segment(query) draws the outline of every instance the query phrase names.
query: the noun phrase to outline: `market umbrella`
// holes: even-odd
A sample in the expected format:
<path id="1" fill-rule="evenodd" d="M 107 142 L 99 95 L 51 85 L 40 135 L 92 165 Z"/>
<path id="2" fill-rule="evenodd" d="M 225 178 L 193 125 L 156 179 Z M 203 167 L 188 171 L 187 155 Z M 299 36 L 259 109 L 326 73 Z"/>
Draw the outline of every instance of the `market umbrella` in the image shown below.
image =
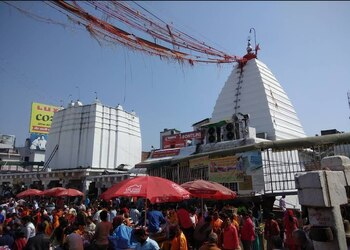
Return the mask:
<path id="1" fill-rule="evenodd" d="M 68 189 L 63 190 L 56 193 L 55 194 L 54 196 L 58 197 L 61 196 L 68 196 L 70 197 L 81 196 L 85 195 L 80 191 L 75 189 L 68 188 Z"/>
<path id="2" fill-rule="evenodd" d="M 190 193 L 183 188 L 177 184 L 169 180 L 160 177 L 150 176 L 141 176 L 133 178 L 127 179 L 118 183 L 114 185 L 99 196 L 106 201 L 115 197 L 140 197 L 144 198 L 149 199 L 151 203 L 174 202 L 178 202 L 190 198 Z"/>
<path id="3" fill-rule="evenodd" d="M 203 211 L 203 199 L 227 200 L 233 199 L 237 196 L 236 192 L 233 191 L 229 189 L 218 183 L 199 179 L 200 180 L 196 180 L 184 183 L 180 186 L 190 192 L 190 194 L 194 197 L 201 198 L 201 211 Z"/>
<path id="4" fill-rule="evenodd" d="M 47 190 L 44 190 L 41 194 L 41 195 L 50 196 L 56 196 L 56 194 L 67 189 L 63 188 L 64 187 L 55 187 Z"/>
<path id="5" fill-rule="evenodd" d="M 21 198 L 29 196 L 38 196 L 42 194 L 42 191 L 37 189 L 28 189 L 26 190 L 21 192 L 16 195 L 17 198 Z"/>
<path id="6" fill-rule="evenodd" d="M 192 196 L 195 197 L 206 199 L 225 200 L 233 199 L 237 196 L 236 192 L 233 191 L 218 183 L 199 179 L 200 180 L 196 180 L 184 183 L 180 186 L 182 187 L 188 191 L 189 191 Z"/>

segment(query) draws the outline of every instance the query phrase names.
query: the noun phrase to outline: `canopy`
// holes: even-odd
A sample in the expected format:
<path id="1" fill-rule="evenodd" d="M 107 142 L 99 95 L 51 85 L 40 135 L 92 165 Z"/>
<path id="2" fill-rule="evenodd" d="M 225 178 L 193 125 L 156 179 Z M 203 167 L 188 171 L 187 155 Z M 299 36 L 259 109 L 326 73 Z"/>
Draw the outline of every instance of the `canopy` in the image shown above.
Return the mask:
<path id="1" fill-rule="evenodd" d="M 84 195 L 81 191 L 74 189 L 69 188 L 61 191 L 59 191 L 57 192 L 53 195 L 57 197 L 62 196 L 67 196 L 71 197 L 78 196 L 82 196 Z"/>
<path id="2" fill-rule="evenodd" d="M 140 197 L 149 199 L 151 203 L 174 202 L 182 201 L 182 200 L 190 198 L 190 193 L 183 188 L 177 184 L 169 180 L 163 178 L 151 176 L 139 176 L 141 177 L 130 178 L 116 184 L 110 188 L 100 195 L 100 198 L 107 200 L 111 199 L 115 197 Z"/>
<path id="3" fill-rule="evenodd" d="M 56 196 L 56 194 L 67 189 L 63 188 L 64 187 L 55 187 L 47 190 L 44 190 L 41 194 L 41 195 L 50 196 Z"/>
<path id="4" fill-rule="evenodd" d="M 19 198 L 25 197 L 28 196 L 38 196 L 42 194 L 42 191 L 37 189 L 28 189 L 24 191 L 17 194 L 16 197 Z"/>
<path id="5" fill-rule="evenodd" d="M 184 183 L 180 186 L 182 187 L 188 191 L 189 191 L 192 196 L 195 197 L 206 199 L 225 200 L 233 199 L 237 196 L 236 192 L 233 191 L 229 189 L 218 183 L 204 180 L 199 179 L 201 180 L 196 180 Z"/>

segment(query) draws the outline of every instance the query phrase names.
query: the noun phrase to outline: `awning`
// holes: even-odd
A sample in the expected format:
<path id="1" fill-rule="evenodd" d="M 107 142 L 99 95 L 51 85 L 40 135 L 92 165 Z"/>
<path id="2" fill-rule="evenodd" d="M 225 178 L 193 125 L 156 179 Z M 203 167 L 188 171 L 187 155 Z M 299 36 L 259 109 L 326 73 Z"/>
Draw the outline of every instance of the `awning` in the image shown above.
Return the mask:
<path id="1" fill-rule="evenodd" d="M 155 167 L 159 165 L 163 165 L 170 164 L 173 157 L 163 157 L 165 158 L 153 159 L 148 159 L 135 165 L 135 168 L 142 168 Z"/>
<path id="2" fill-rule="evenodd" d="M 163 157 L 161 158 L 149 158 L 142 162 L 135 165 L 135 168 L 147 168 L 152 167 L 163 166 L 168 164 L 170 165 L 173 160 L 177 160 L 188 157 L 188 156 L 193 154 L 196 150 L 196 146 L 188 146 L 190 147 L 179 148 L 179 153 L 176 155 Z M 169 149 L 164 149 L 166 150 L 158 150 L 155 152 L 160 152 L 159 155 L 160 153 L 169 151 Z"/>

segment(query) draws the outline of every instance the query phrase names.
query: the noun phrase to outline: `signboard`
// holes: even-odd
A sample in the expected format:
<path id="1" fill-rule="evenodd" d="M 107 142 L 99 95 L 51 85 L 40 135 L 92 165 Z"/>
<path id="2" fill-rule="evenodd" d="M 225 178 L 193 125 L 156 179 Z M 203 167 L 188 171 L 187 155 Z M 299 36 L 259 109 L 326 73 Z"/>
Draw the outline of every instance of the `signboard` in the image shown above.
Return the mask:
<path id="1" fill-rule="evenodd" d="M 29 132 L 31 133 L 48 134 L 50 129 L 54 113 L 58 111 L 61 108 L 54 106 L 38 103 L 32 103 L 31 115 L 30 126 Z"/>
<path id="2" fill-rule="evenodd" d="M 194 139 L 202 139 L 202 135 L 201 131 L 192 131 L 194 132 L 189 132 L 172 135 L 162 137 L 163 142 L 162 145 L 163 145 L 163 149 L 175 148 L 179 148 L 187 146 L 187 142 L 190 141 L 192 141 Z"/>
<path id="3" fill-rule="evenodd" d="M 250 175 L 245 175 L 242 183 L 241 181 L 239 184 L 239 190 L 252 190 L 253 188 L 253 183 L 252 176 Z"/>
<path id="4" fill-rule="evenodd" d="M 262 167 L 262 159 L 260 151 L 251 151 L 237 154 L 233 156 L 229 156 L 220 158 L 214 158 L 209 160 L 209 180 L 221 183 L 242 182 L 249 181 L 246 177 L 246 171 L 250 172 L 254 170 L 258 169 Z"/>
<path id="5" fill-rule="evenodd" d="M 189 167 L 192 168 L 199 168 L 207 166 L 209 166 L 210 160 L 209 162 L 209 157 L 207 156 L 203 156 L 205 157 L 201 157 L 192 159 L 189 160 Z"/>
<path id="6" fill-rule="evenodd" d="M 228 157 L 210 159 L 209 167 L 210 171 L 209 174 L 209 180 L 211 181 L 224 183 L 235 182 L 239 182 L 244 181 L 244 172 L 242 169 L 243 160 L 240 156 L 236 155 L 234 156 L 226 156 Z"/>
<path id="7" fill-rule="evenodd" d="M 180 153 L 180 149 L 169 149 L 165 150 L 158 150 L 153 152 L 151 156 L 151 158 L 159 158 L 175 156 L 179 154 Z"/>
<path id="8" fill-rule="evenodd" d="M 46 146 L 48 135 L 46 134 L 31 133 L 30 136 L 30 140 L 31 144 L 30 145 L 30 149 L 37 150 L 46 150 Z"/>
<path id="9" fill-rule="evenodd" d="M 14 148 L 15 144 L 15 137 L 14 135 L 10 135 L 0 134 L 0 148 L 5 149 L 7 149 Z"/>

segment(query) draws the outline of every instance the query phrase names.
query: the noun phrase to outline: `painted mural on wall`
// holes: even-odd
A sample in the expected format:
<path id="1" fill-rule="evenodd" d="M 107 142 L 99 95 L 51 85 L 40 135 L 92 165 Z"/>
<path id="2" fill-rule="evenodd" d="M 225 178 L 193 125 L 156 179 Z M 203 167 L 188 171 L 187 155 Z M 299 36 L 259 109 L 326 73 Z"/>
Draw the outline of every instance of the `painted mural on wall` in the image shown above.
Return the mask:
<path id="1" fill-rule="evenodd" d="M 206 166 L 210 167 L 209 168 L 209 180 L 220 183 L 239 183 L 239 190 L 253 190 L 253 178 L 254 172 L 262 169 L 262 159 L 261 152 L 257 150 L 258 151 L 251 151 L 237 154 L 230 156 L 215 158 L 209 158 L 208 156 L 192 159 L 189 162 L 190 168 L 198 168 Z"/>

